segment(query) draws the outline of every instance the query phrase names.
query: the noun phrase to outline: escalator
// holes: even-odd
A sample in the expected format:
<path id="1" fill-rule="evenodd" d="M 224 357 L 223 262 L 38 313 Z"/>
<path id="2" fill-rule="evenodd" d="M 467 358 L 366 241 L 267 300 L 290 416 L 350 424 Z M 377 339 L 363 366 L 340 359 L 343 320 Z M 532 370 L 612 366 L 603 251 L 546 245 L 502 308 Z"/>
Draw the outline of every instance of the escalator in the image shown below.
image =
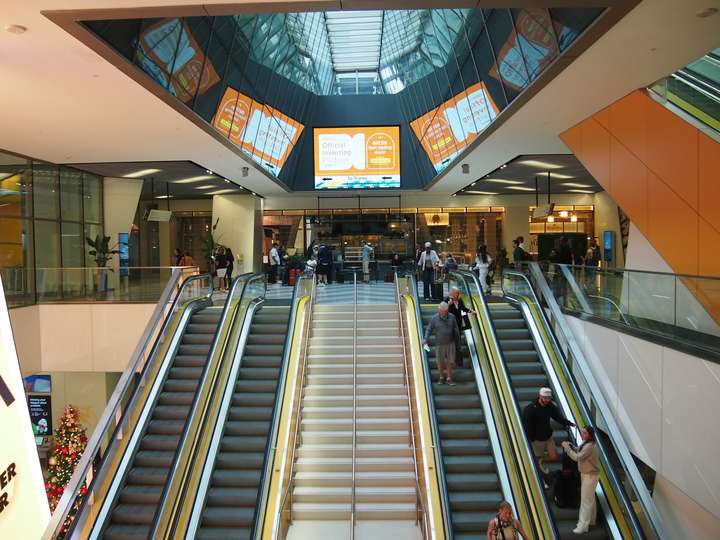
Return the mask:
<path id="1" fill-rule="evenodd" d="M 539 355 L 527 324 L 521 312 L 515 305 L 500 301 L 490 301 L 488 307 L 499 344 L 510 378 L 515 398 L 521 410 L 529 403 L 538 397 L 539 388 L 552 386 Z M 546 500 L 555 522 L 560 538 L 574 538 L 573 530 L 577 524 L 578 508 L 560 508 L 554 502 L 549 490 L 546 490 Z M 599 515 L 598 524 L 582 537 L 590 539 L 599 539 L 608 538 L 607 532 L 603 526 Z M 561 425 L 552 421 L 554 430 L 553 436 L 556 442 L 567 440 L 567 433 Z M 560 463 L 547 463 L 550 477 L 560 469 Z M 562 456 L 562 448 L 558 447 L 558 453 Z"/>
<path id="2" fill-rule="evenodd" d="M 464 346 L 463 367 L 455 366 L 452 376 L 458 386 L 437 385 L 438 374 L 435 358 L 434 336 L 429 339 L 431 350 L 428 354 L 436 414 L 450 510 L 450 520 L 455 540 L 478 538 L 484 535 L 488 522 L 497 513 L 497 504 L 504 498 L 490 442 L 477 383 L 472 367 L 468 348 Z M 437 305 L 424 304 L 421 309 L 423 328 L 437 312 Z"/>
<path id="3" fill-rule="evenodd" d="M 192 314 L 183 334 L 170 368 L 151 413 L 150 419 L 134 456 L 131 461 L 127 474 L 102 535 L 106 540 L 137 540 L 149 537 L 152 523 L 189 413 L 204 366 L 207 361 L 222 315 L 222 306 L 209 306 Z"/>
<path id="4" fill-rule="evenodd" d="M 195 538 L 204 540 L 247 539 L 251 538 L 263 470 L 265 463 L 269 435 L 290 316 L 290 301 L 275 300 L 265 302 L 253 316 L 226 420 L 208 489 Z"/>

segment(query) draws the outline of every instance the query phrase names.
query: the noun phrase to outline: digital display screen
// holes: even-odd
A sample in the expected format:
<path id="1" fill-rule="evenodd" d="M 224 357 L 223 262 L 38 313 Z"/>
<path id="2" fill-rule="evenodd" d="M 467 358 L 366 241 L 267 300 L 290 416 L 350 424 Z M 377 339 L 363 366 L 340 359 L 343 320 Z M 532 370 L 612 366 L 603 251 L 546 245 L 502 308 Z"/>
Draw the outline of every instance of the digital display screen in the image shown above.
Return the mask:
<path id="1" fill-rule="evenodd" d="M 246 152 L 255 161 L 277 177 L 303 130 L 303 125 L 274 108 L 260 103 L 228 86 L 212 120 L 213 126 Z"/>
<path id="2" fill-rule="evenodd" d="M 378 188 L 400 188 L 400 130 L 398 125 L 379 127 L 314 128 L 314 172 L 316 189 L 355 189 Z"/>
<path id="3" fill-rule="evenodd" d="M 412 129 L 432 163 L 437 173 L 446 168 L 455 157 L 482 131 L 494 120 L 500 111 L 492 99 L 484 82 L 473 85 L 410 123 Z"/>

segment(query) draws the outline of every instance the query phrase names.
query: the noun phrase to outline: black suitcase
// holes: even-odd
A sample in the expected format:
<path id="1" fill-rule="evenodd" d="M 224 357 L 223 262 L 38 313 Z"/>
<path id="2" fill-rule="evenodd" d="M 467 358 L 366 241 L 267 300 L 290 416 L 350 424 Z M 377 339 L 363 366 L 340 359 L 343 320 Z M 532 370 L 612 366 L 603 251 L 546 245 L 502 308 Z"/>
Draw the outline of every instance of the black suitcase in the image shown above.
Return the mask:
<path id="1" fill-rule="evenodd" d="M 444 296 L 443 291 L 443 282 L 439 281 L 436 281 L 431 284 L 431 297 L 433 300 L 442 301 Z"/>
<path id="2" fill-rule="evenodd" d="M 555 473 L 552 497 L 559 508 L 578 508 L 580 504 L 580 476 L 577 463 L 564 452 L 562 455 L 562 468 Z"/>

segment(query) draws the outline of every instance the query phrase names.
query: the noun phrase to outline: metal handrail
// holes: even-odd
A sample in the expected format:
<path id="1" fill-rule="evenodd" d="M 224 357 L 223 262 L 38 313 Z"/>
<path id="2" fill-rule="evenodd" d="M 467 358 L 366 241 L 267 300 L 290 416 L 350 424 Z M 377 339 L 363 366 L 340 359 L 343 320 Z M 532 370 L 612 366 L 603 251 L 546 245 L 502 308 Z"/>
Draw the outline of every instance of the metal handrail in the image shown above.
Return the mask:
<path id="1" fill-rule="evenodd" d="M 94 478 L 93 464 L 99 457 L 104 463 L 106 455 L 117 435 L 117 431 L 125 414 L 122 403 L 127 394 L 139 388 L 163 337 L 169 326 L 172 314 L 175 310 L 186 289 L 196 281 L 210 278 L 209 274 L 205 274 L 190 276 L 180 284 L 182 272 L 179 268 L 174 270 L 151 316 L 126 368 L 120 378 L 87 444 L 86 448 L 71 477 L 43 535 L 43 540 L 49 540 L 55 537 L 74 505 L 83 483 L 87 483 L 89 492 Z M 104 453 L 102 447 L 103 439 L 112 432 Z M 179 288 L 172 301 L 170 308 L 166 308 L 178 284 Z M 80 514 L 86 507 L 87 499 L 79 511 Z M 140 378 L 136 379 L 137 372 L 141 372 Z M 149 353 L 145 354 L 149 347 Z M 156 332 L 158 325 L 160 329 Z"/>
<path id="2" fill-rule="evenodd" d="M 530 269 L 556 325 L 552 325 L 548 320 L 543 321 L 549 328 L 554 329 L 562 334 L 570 352 L 575 360 L 574 364 L 578 367 L 593 398 L 595 409 L 599 411 L 607 428 L 607 433 L 629 479 L 632 484 L 656 537 L 660 539 L 668 538 L 657 509 L 648 491 L 612 412 L 596 380 L 582 351 L 576 341 L 572 332 L 563 316 L 561 309 L 554 297 L 537 263 L 531 263 Z M 533 297 L 533 301 L 540 305 L 536 292 L 529 278 L 523 273 L 506 269 L 507 273 L 525 281 Z M 557 341 L 556 336 L 549 332 L 559 353 L 563 353 L 563 349 Z M 569 369 L 566 375 L 577 391 L 577 386 Z M 548 316 L 545 310 L 539 309 L 540 316 L 544 318 Z M 566 368 L 568 360 L 564 357 Z M 633 504 L 629 504 L 631 510 Z"/>
<path id="3" fill-rule="evenodd" d="M 352 429 L 352 471 L 351 494 L 351 511 L 350 538 L 353 540 L 355 536 L 355 515 L 356 493 L 355 487 L 356 469 L 356 409 L 357 387 L 357 288 L 357 276 L 354 272 L 353 277 L 354 290 L 353 309 L 354 316 L 353 319 L 353 405 L 352 416 L 353 420 Z"/>
<path id="4" fill-rule="evenodd" d="M 416 525 L 418 521 L 417 516 L 422 514 L 422 521 L 423 539 L 428 540 L 430 537 L 428 519 L 428 514 L 424 499 L 422 495 L 418 477 L 418 466 L 416 453 L 417 449 L 415 442 L 415 429 L 414 429 L 412 401 L 410 395 L 410 388 L 408 358 L 406 348 L 406 336 L 401 307 L 401 299 L 397 272 L 395 272 L 394 277 L 396 288 L 396 296 L 398 308 L 398 315 L 402 342 L 404 375 L 406 390 L 408 401 L 408 418 L 410 442 L 409 446 L 412 448 L 413 461 L 415 477 L 416 493 Z"/>
<path id="5" fill-rule="evenodd" d="M 589 298 L 597 298 L 609 303 L 616 309 L 622 320 L 627 326 L 633 326 L 633 324 L 626 318 L 619 305 L 611 299 L 601 295 L 587 294 L 586 296 Z"/>
<path id="6" fill-rule="evenodd" d="M 295 452 L 297 447 L 301 442 L 302 437 L 300 429 L 303 413 L 299 401 L 297 405 L 298 412 L 292 439 L 292 444 L 288 445 L 290 449 L 290 458 L 289 462 L 291 465 L 289 479 L 278 510 L 278 514 L 281 515 L 288 504 L 292 504 L 291 496 L 295 483 Z M 312 277 L 312 284 L 310 306 L 310 314 L 306 323 L 304 338 L 304 347 L 301 361 L 302 365 L 300 368 L 300 378 L 298 382 L 298 387 L 302 393 L 307 373 L 307 362 L 312 314 L 312 307 L 315 303 L 316 287 L 316 281 Z M 274 526 L 272 538 L 277 540 L 281 521 L 279 518 Z M 273 452 L 277 452 L 277 448 L 275 445 Z"/>

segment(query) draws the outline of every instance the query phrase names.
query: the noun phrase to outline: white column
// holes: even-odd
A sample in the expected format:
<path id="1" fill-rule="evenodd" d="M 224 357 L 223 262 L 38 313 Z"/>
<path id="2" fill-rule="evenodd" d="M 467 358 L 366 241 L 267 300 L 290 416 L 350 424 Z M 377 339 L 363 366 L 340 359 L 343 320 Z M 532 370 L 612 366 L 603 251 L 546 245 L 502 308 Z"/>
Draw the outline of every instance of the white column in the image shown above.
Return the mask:
<path id="1" fill-rule="evenodd" d="M 212 214 L 212 223 L 217 225 L 214 236 L 216 242 L 231 248 L 236 258 L 234 273 L 236 275 L 247 272 L 260 272 L 262 268 L 263 242 L 262 213 L 262 199 L 247 195 L 218 195 L 213 197 Z M 242 259 L 241 265 L 237 261 L 238 254 Z"/>
<path id="2" fill-rule="evenodd" d="M 118 233 L 130 233 L 142 189 L 143 179 L 114 178 L 106 177 L 104 181 L 103 197 L 104 201 L 104 234 L 111 238 L 110 245 L 114 246 L 118 241 Z M 113 267 L 119 267 L 119 260 L 116 255 L 111 263 Z"/>

